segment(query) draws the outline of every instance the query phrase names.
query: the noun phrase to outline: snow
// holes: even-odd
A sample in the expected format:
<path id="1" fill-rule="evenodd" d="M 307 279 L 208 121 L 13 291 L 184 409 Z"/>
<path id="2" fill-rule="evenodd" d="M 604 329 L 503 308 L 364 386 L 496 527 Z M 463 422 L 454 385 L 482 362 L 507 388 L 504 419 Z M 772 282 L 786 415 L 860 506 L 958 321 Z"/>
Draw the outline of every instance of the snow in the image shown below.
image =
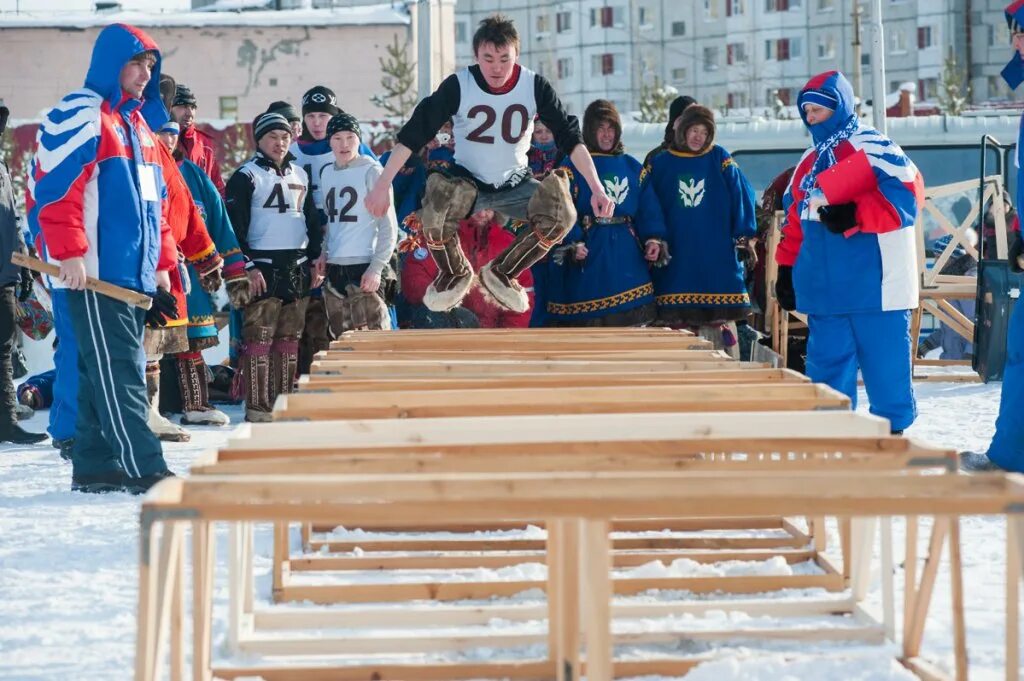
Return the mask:
<path id="1" fill-rule="evenodd" d="M 68 492 L 70 469 L 48 445 L 27 448 L 3 445 L 0 454 L 0 678 L 12 681 L 129 679 L 134 659 L 139 499 L 122 495 L 92 497 Z M 637 660 L 657 656 L 708 655 L 711 659 L 686 677 L 691 681 L 758 681 L 811 678 L 828 681 L 901 681 L 914 678 L 892 660 L 898 649 L 822 643 L 810 645 L 781 641 L 734 640 L 728 644 L 681 640 L 669 644 L 617 646 L 617 654 Z M 1004 625 L 1001 607 L 1005 564 L 1005 524 L 994 518 L 966 518 L 962 525 L 966 612 L 972 679 L 1002 679 Z M 999 385 L 936 383 L 917 384 L 920 417 L 907 435 L 946 447 L 982 449 L 991 436 L 999 397 Z M 617 599 L 615 603 L 651 603 L 683 598 L 715 602 L 714 612 L 702 618 L 690 615 L 618 621 L 615 631 L 633 633 L 677 630 L 764 629 L 778 625 L 772 617 L 746 615 L 716 604 L 755 598 L 749 594 L 691 594 L 679 591 L 651 591 Z M 617 578 L 821 573 L 818 567 L 805 564 L 788 565 L 782 559 L 703 564 L 679 558 L 667 565 L 659 562 L 614 571 Z M 938 579 L 923 648 L 925 657 L 952 668 L 952 621 L 947 568 L 943 567 Z M 183 474 L 198 452 L 224 444 L 232 430 L 194 427 L 192 443 L 164 445 L 170 467 Z M 499 569 L 420 573 L 416 578 L 514 580 L 544 579 L 544 565 L 528 564 Z M 217 587 L 215 591 L 215 656 L 222 659 L 226 600 L 226 530 L 218 530 Z M 269 528 L 257 528 L 254 567 L 258 607 L 269 607 L 271 542 Z M 481 649 L 467 652 L 401 656 L 411 660 L 477 659 L 492 660 L 544 655 L 543 644 L 509 650 Z M 903 521 L 894 521 L 897 603 L 902 603 Z M 543 633 L 542 623 L 496 620 L 488 626 L 504 633 Z M 843 598 L 819 589 L 774 591 L 773 598 Z M 49 346 L 45 341 L 27 346 L 30 364 L 40 369 L 49 363 Z M 812 629 L 851 626 L 851 620 L 807 617 L 800 625 Z M 542 604 L 543 592 L 534 588 L 502 603 Z M 338 527 L 331 539 L 368 540 L 376 535 Z M 381 573 L 346 573 L 344 579 L 365 582 L 380 580 Z M 44 430 L 47 416 L 43 411 L 25 424 L 31 430 Z M 878 609 L 882 598 L 876 585 L 865 606 Z M 543 530 L 535 527 L 519 533 L 526 538 L 543 537 Z M 928 524 L 922 527 L 919 554 L 924 554 Z M 226 409 L 235 422 L 241 419 L 241 408 Z M 839 548 L 835 536 L 830 537 L 830 555 Z M 408 608 L 409 604 L 389 604 L 381 607 Z M 289 603 L 287 609 L 314 607 Z M 826 657 L 839 649 L 844 657 Z"/>

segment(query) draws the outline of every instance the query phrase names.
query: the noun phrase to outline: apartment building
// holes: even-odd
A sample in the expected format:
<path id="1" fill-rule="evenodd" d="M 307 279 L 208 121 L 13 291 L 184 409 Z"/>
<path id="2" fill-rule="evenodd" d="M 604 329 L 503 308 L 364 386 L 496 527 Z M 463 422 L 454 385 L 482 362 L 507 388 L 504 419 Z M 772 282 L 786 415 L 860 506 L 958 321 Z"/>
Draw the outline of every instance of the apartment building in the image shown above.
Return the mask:
<path id="1" fill-rule="evenodd" d="M 777 101 L 792 105 L 801 85 L 815 73 L 836 68 L 846 72 L 867 100 L 872 88 L 871 62 L 875 52 L 870 27 L 871 4 L 865 0 L 458 0 L 455 10 L 456 63 L 463 65 L 472 62 L 471 37 L 479 20 L 498 10 L 514 18 L 522 36 L 522 62 L 551 79 L 571 110 L 577 113 L 598 96 L 614 101 L 621 108 L 635 111 L 643 86 L 659 80 L 718 108 L 771 108 Z M 919 99 L 935 100 L 947 55 L 951 52 L 970 80 L 975 102 L 1004 101 L 1024 97 L 1009 92 L 998 76 L 1010 55 L 1002 0 L 882 0 L 885 29 L 886 92 L 892 92 L 908 81 L 917 84 Z M 860 47 L 857 59 L 855 5 L 859 5 Z"/>

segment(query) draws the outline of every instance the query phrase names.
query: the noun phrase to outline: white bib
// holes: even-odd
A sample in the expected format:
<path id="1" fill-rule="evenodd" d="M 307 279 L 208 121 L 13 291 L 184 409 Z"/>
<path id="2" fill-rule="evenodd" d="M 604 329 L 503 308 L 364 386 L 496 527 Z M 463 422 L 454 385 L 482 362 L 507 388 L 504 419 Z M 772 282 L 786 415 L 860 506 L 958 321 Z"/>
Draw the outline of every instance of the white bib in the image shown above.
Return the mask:
<path id="1" fill-rule="evenodd" d="M 460 89 L 460 101 L 458 110 L 454 117 L 455 162 L 467 170 L 482 183 L 499 187 L 528 167 L 528 156 L 537 108 L 535 93 L 535 73 L 521 66 L 517 84 L 510 92 L 503 94 L 492 94 L 480 88 L 469 69 L 465 68 L 457 72 Z"/>
<path id="2" fill-rule="evenodd" d="M 377 240 L 377 219 L 371 215 L 364 205 L 369 182 L 367 176 L 371 169 L 380 169 L 379 164 L 371 162 L 358 162 L 354 165 L 339 170 L 333 163 L 323 168 L 320 181 L 325 203 L 323 209 L 327 217 L 325 242 L 328 263 L 343 258 L 350 262 L 354 258 L 365 258 L 366 263 L 372 259 Z"/>
<path id="3" fill-rule="evenodd" d="M 303 206 L 309 182 L 304 171 L 294 163 L 290 164 L 288 171 L 282 176 L 273 171 L 261 167 L 251 160 L 242 167 L 242 171 L 251 177 L 254 185 L 251 207 L 248 240 L 251 248 L 257 250 L 285 250 L 304 249 L 309 245 Z"/>

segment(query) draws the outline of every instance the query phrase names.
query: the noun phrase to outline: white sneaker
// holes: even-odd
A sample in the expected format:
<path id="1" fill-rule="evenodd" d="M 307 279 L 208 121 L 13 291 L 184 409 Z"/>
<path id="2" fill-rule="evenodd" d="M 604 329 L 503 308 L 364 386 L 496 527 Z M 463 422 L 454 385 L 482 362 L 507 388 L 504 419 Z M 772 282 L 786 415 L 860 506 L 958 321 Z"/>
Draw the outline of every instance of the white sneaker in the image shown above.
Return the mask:
<path id="1" fill-rule="evenodd" d="M 212 407 L 207 409 L 192 411 L 185 411 L 180 420 L 181 424 L 189 425 L 226 426 L 230 424 L 230 419 L 224 412 Z"/>

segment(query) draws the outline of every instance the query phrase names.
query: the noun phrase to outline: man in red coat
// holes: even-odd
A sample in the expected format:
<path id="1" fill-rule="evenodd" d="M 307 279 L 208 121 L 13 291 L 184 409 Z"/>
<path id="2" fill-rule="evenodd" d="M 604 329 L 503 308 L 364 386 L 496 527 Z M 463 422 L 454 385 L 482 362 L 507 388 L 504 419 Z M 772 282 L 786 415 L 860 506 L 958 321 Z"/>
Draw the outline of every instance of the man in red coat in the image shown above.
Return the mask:
<path id="1" fill-rule="evenodd" d="M 185 158 L 196 164 L 210 177 L 220 194 L 224 196 L 225 186 L 210 136 L 197 129 L 194 124 L 197 107 L 197 100 L 189 88 L 181 84 L 177 84 L 170 110 L 172 117 L 180 126 L 179 146 L 183 149 Z"/>
<path id="2" fill-rule="evenodd" d="M 492 260 L 515 240 L 515 236 L 503 228 L 497 221 L 493 210 L 482 210 L 459 222 L 458 236 L 464 251 L 475 271 Z M 477 316 L 480 328 L 528 328 L 534 301 L 532 274 L 527 267 L 516 280 L 528 293 L 530 304 L 526 311 L 519 313 L 510 311 L 484 296 L 483 290 L 478 286 L 474 286 L 460 305 Z M 422 235 L 417 234 L 415 248 L 406 258 L 401 275 L 402 293 L 413 309 L 413 319 L 420 317 L 417 313 L 426 310 L 423 304 L 424 293 L 437 274 L 437 267 L 427 250 Z"/>

